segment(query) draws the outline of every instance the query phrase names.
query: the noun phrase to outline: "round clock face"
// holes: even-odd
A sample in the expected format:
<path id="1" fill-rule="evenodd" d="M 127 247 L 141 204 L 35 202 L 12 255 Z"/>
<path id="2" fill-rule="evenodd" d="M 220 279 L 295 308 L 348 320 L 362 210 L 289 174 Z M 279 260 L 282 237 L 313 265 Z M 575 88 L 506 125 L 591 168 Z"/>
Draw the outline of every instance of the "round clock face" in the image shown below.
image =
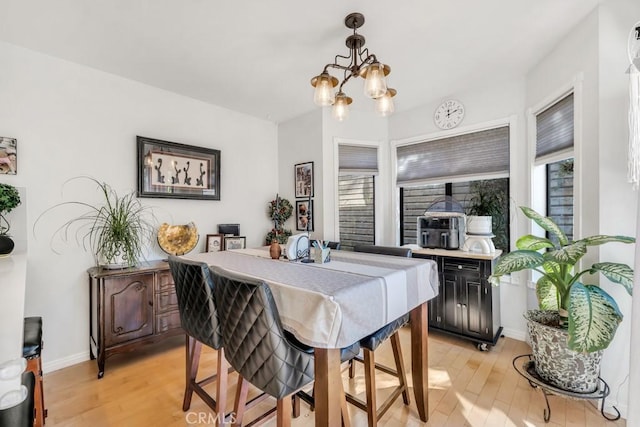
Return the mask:
<path id="1" fill-rule="evenodd" d="M 464 117 L 465 112 L 463 106 L 459 101 L 453 100 L 446 100 L 436 110 L 434 114 L 434 121 L 437 126 L 442 129 L 451 129 L 460 124 Z"/>

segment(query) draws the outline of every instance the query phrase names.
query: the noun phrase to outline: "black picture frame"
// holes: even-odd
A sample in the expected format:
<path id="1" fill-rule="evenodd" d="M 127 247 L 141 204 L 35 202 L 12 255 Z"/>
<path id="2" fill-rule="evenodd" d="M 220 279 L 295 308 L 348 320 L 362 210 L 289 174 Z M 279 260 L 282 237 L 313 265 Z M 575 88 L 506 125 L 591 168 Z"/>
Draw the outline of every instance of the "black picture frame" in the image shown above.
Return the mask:
<path id="1" fill-rule="evenodd" d="M 313 200 L 310 200 L 296 200 L 295 212 L 296 224 L 296 230 L 303 231 L 307 231 L 307 220 L 309 224 L 308 231 L 314 231 L 313 212 Z"/>
<path id="2" fill-rule="evenodd" d="M 216 252 L 224 250 L 223 239 L 223 234 L 206 234 L 205 252 Z"/>
<path id="3" fill-rule="evenodd" d="M 220 150 L 206 148 L 137 136 L 138 197 L 216 200 L 220 200 L 220 171 L 221 155 Z"/>
<path id="4" fill-rule="evenodd" d="M 240 236 L 240 225 L 238 224 L 218 224 L 218 233 L 223 235 L 224 236 L 231 235 L 236 236 Z"/>
<path id="5" fill-rule="evenodd" d="M 246 247 L 246 236 L 224 236 L 224 250 L 245 249 Z"/>
<path id="6" fill-rule="evenodd" d="M 314 196 L 314 162 L 306 162 L 304 163 L 295 164 L 294 169 L 294 178 L 295 198 L 308 198 Z"/>

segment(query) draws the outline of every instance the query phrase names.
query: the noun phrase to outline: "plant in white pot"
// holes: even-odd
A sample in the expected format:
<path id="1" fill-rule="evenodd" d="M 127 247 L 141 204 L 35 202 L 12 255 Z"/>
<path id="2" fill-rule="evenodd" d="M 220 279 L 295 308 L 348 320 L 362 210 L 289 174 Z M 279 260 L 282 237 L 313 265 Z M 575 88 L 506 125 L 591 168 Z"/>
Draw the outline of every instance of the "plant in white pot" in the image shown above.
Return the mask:
<path id="1" fill-rule="evenodd" d="M 523 270 L 533 270 L 541 276 L 536 283 L 536 292 L 540 310 L 530 310 L 524 315 L 528 322 L 529 337 L 537 374 L 546 381 L 562 389 L 583 393 L 593 392 L 598 384 L 599 367 L 603 349 L 609 346 L 622 319 L 622 315 L 615 300 L 599 285 L 582 283 L 588 276 L 600 273 L 612 282 L 621 284 L 631 296 L 633 284 L 633 270 L 628 265 L 614 262 L 599 262 L 578 271 L 578 263 L 587 252 L 588 247 L 615 242 L 627 244 L 634 243 L 635 238 L 623 236 L 595 235 L 571 242 L 557 224 L 552 220 L 527 207 L 521 207 L 522 212 L 542 228 L 557 238 L 557 244 L 546 238 L 530 235 L 521 236 L 516 243 L 517 249 L 501 257 L 497 262 L 489 281 L 497 285 L 501 276 Z"/>
<path id="2" fill-rule="evenodd" d="M 508 225 L 508 179 L 495 179 L 493 180 L 483 180 L 475 181 L 470 184 L 470 198 L 466 209 L 467 219 L 467 227 L 466 231 L 468 234 L 483 235 L 494 235 L 494 243 L 496 247 L 506 251 L 508 248 L 507 223 Z"/>
<path id="3" fill-rule="evenodd" d="M 12 185 L 0 183 L 0 256 L 5 256 L 11 253 L 14 247 L 14 243 L 10 236 L 9 237 L 10 224 L 5 215 L 6 215 L 21 203 L 19 194 L 16 188 Z"/>
<path id="4" fill-rule="evenodd" d="M 56 235 L 66 241 L 71 236 L 75 236 L 77 240 L 81 241 L 84 248 L 91 251 L 97 265 L 107 268 L 121 268 L 134 266 L 141 260 L 153 234 L 155 218 L 149 208 L 142 205 L 133 192 L 121 196 L 107 184 L 90 177 L 83 176 L 70 179 L 65 184 L 72 180 L 79 179 L 87 179 L 95 183 L 99 192 L 103 199 L 100 204 L 93 204 L 82 201 L 68 201 L 57 204 L 44 211 L 38 218 L 34 224 L 34 231 L 41 218 L 47 213 L 64 206 L 78 206 L 88 209 L 84 213 L 67 221 L 54 232 L 52 241 Z"/>

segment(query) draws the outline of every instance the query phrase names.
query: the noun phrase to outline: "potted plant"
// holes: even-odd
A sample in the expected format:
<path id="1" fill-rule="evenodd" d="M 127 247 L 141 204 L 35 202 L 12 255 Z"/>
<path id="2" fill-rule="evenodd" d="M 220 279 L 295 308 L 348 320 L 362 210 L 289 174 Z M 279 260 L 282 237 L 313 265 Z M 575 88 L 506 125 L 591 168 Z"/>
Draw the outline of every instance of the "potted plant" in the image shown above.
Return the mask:
<path id="1" fill-rule="evenodd" d="M 268 209 L 268 214 L 270 218 L 274 223 L 274 227 L 266 234 L 266 244 L 269 245 L 275 240 L 280 244 L 285 244 L 292 233 L 291 230 L 284 228 L 284 224 L 291 216 L 293 212 L 293 207 L 287 199 L 281 198 L 277 195 L 276 199 L 272 200 L 269 204 Z"/>
<path id="2" fill-rule="evenodd" d="M 10 224 L 5 216 L 21 203 L 19 194 L 16 188 L 12 185 L 0 183 L 0 256 L 4 256 L 10 254 L 14 247 L 14 243 L 8 234 L 10 229 Z"/>
<path id="3" fill-rule="evenodd" d="M 557 238 L 557 244 L 546 238 L 530 235 L 521 236 L 516 243 L 518 249 L 500 257 L 489 280 L 498 285 L 500 276 L 523 270 L 533 270 L 541 276 L 536 283 L 536 292 L 540 310 L 530 310 L 525 313 L 536 372 L 544 380 L 565 390 L 584 393 L 594 392 L 598 384 L 599 367 L 603 349 L 607 348 L 614 336 L 622 315 L 614 299 L 598 285 L 582 283 L 588 275 L 601 273 L 612 282 L 621 284 L 631 295 L 633 284 L 633 270 L 628 265 L 614 262 L 599 262 L 579 271 L 578 263 L 587 252 L 588 247 L 614 242 L 630 244 L 635 242 L 635 238 L 624 236 L 595 235 L 571 242 L 557 224 L 552 220 L 527 207 L 521 207 L 522 212 L 542 228 Z"/>
<path id="4" fill-rule="evenodd" d="M 470 191 L 471 197 L 466 211 L 467 217 L 467 233 L 472 234 L 484 235 L 493 234 L 495 246 L 504 250 L 508 249 L 507 225 L 508 203 L 508 179 L 497 179 L 495 180 L 483 180 L 475 181 L 470 184 Z"/>
<path id="5" fill-rule="evenodd" d="M 142 258 L 149 242 L 154 229 L 152 222 L 154 218 L 150 209 L 142 205 L 133 192 L 121 196 L 107 184 L 90 177 L 84 176 L 70 179 L 65 184 L 72 180 L 79 179 L 87 179 L 95 183 L 103 199 L 101 204 L 95 205 L 81 201 L 69 201 L 60 203 L 49 208 L 40 215 L 34 224 L 34 230 L 39 220 L 47 213 L 58 208 L 71 205 L 80 206 L 88 210 L 84 213 L 67 221 L 54 232 L 54 236 L 59 235 L 63 240 L 67 240 L 70 235 L 75 235 L 78 241 L 82 241 L 84 249 L 91 251 L 97 265 L 107 268 L 121 268 L 135 266 Z"/>

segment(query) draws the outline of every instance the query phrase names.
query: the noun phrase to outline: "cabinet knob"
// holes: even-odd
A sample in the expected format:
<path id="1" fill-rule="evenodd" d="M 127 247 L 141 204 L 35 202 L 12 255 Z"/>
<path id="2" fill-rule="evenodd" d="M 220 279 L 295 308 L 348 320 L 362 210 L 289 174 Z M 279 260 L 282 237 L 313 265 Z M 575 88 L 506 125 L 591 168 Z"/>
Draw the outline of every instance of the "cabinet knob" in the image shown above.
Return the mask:
<path id="1" fill-rule="evenodd" d="M 463 268 L 462 265 L 458 265 L 458 269 L 461 270 Z"/>
<path id="2" fill-rule="evenodd" d="M 462 305 L 460 303 L 457 303 L 456 305 L 459 309 Z"/>

